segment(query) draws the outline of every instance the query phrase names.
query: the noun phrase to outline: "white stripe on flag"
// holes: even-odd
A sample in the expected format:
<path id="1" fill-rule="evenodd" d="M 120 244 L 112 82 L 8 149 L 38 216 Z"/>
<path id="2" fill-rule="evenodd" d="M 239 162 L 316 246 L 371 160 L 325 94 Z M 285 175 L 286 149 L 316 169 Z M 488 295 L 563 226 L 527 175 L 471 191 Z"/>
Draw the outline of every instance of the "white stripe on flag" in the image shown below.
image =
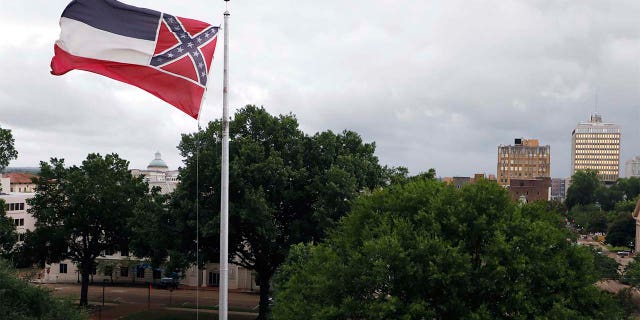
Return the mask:
<path id="1" fill-rule="evenodd" d="M 124 63 L 142 65 L 147 66 L 155 49 L 155 41 L 145 40 L 123 36 L 98 29 L 73 19 L 62 17 L 60 21 L 61 30 L 60 39 L 55 43 L 63 50 L 73 55 L 88 58 Z"/>

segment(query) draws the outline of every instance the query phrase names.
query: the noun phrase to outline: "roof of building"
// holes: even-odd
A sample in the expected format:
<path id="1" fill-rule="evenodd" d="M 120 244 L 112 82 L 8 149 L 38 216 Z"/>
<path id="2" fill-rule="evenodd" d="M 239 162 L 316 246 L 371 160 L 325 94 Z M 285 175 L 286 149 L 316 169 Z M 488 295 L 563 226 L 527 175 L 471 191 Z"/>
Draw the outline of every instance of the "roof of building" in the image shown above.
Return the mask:
<path id="1" fill-rule="evenodd" d="M 604 129 L 615 130 L 611 132 L 605 132 L 607 133 L 618 133 L 621 128 L 619 125 L 612 123 L 606 123 L 602 122 L 602 117 L 598 114 L 593 114 L 588 122 L 581 122 L 576 126 L 576 130 L 579 129 L 593 129 L 591 130 L 600 129 Z M 587 131 L 582 130 L 581 133 L 585 133 Z"/>
<path id="2" fill-rule="evenodd" d="M 30 173 L 14 172 L 10 172 L 12 173 L 6 173 L 2 175 L 2 177 L 10 179 L 10 183 L 13 184 L 17 183 L 18 184 L 28 184 L 32 183 L 32 178 L 34 178 L 38 176 Z"/>
<path id="3" fill-rule="evenodd" d="M 168 168 L 167 164 L 161 159 L 161 155 L 160 152 L 156 152 L 155 155 L 155 159 L 151 161 L 147 167 L 147 168 L 156 167 L 164 168 Z"/>

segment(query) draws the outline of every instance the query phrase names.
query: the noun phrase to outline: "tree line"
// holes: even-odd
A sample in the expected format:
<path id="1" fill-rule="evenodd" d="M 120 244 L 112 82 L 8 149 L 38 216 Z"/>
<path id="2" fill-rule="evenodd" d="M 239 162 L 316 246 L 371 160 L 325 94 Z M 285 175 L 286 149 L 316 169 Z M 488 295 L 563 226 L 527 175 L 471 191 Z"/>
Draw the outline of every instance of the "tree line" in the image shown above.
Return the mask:
<path id="1" fill-rule="evenodd" d="M 618 179 L 614 184 L 606 185 L 600 181 L 595 170 L 580 170 L 573 175 L 571 184 L 567 191 L 566 206 L 568 211 L 567 216 L 581 233 L 606 233 L 605 241 L 614 246 L 634 247 L 635 239 L 635 222 L 631 214 L 634 210 L 640 194 L 640 178 L 634 177 Z"/>
<path id="2" fill-rule="evenodd" d="M 303 133 L 294 114 L 272 116 L 264 108 L 250 105 L 238 110 L 230 121 L 230 261 L 255 271 L 260 291 L 259 319 L 364 319 L 531 319 L 621 319 L 626 315 L 615 297 L 592 285 L 610 271 L 608 262 L 598 258 L 587 248 L 575 246 L 576 235 L 566 227 L 564 211 L 550 203 L 517 204 L 511 201 L 507 191 L 492 181 L 482 180 L 459 190 L 436 180 L 433 168 L 412 177 L 406 168 L 382 166 L 375 154 L 375 143 L 366 143 L 358 133 L 347 130 L 337 133 L 328 130 L 311 135 Z M 16 247 L 13 223 L 3 227 L 6 217 L 0 205 L 0 254 L 20 265 L 38 265 L 69 259 L 78 265 L 82 277 L 81 304 L 87 304 L 87 283 L 102 251 L 126 250 L 168 273 L 182 273 L 189 267 L 218 262 L 220 182 L 221 121 L 216 120 L 194 133 L 184 134 L 178 147 L 183 158 L 177 189 L 168 196 L 148 187 L 143 178 L 130 175 L 128 162 L 115 154 L 91 154 L 79 165 L 67 166 L 62 158 L 41 162 L 35 196 L 29 200 L 31 214 L 38 220 L 34 231 L 26 234 L 23 244 Z M 588 205 L 576 202 L 572 207 Z"/>

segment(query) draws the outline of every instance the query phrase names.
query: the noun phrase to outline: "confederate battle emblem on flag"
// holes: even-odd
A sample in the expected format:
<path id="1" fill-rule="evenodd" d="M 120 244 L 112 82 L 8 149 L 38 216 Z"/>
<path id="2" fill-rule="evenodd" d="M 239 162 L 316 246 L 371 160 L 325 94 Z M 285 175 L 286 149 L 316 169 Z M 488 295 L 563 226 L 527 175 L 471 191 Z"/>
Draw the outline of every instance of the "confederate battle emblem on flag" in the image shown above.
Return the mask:
<path id="1" fill-rule="evenodd" d="M 192 35 L 184 27 L 179 18 L 164 13 L 162 19 L 165 22 L 160 29 L 156 46 L 156 54 L 153 55 L 150 64 L 166 71 L 177 75 L 186 77 L 197 82 L 204 87 L 207 81 L 207 72 L 208 68 L 207 63 L 204 58 L 203 50 L 216 36 L 219 28 L 211 26 Z M 171 38 L 173 38 L 174 45 L 166 49 L 167 43 L 171 43 Z M 192 69 L 185 68 L 184 64 L 192 64 Z M 180 65 L 172 67 L 174 63 Z M 177 72 L 175 67 L 178 67 L 179 73 Z"/>

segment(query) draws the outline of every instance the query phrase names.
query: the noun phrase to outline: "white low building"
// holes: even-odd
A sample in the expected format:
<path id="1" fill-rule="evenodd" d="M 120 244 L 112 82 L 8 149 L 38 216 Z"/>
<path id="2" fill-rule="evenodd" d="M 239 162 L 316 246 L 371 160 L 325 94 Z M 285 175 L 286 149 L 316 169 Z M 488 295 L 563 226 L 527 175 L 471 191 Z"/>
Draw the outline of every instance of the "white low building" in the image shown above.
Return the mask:
<path id="1" fill-rule="evenodd" d="M 100 283 L 104 281 L 124 283 L 154 283 L 164 276 L 161 270 L 154 269 L 143 259 L 132 256 L 127 252 L 104 252 L 102 256 L 98 258 L 98 267 L 92 272 L 91 281 Z M 173 192 L 178 184 L 178 170 L 169 170 L 167 165 L 162 159 L 160 153 L 156 152 L 155 157 L 149 164 L 146 170 L 140 169 L 132 169 L 131 174 L 135 176 L 142 175 L 150 187 L 160 187 L 161 193 L 166 194 Z M 6 202 L 7 213 L 15 220 L 20 234 L 35 228 L 35 219 L 26 211 L 30 208 L 26 203 L 27 198 L 33 197 L 33 193 L 10 193 L 0 195 Z M 59 283 L 80 282 L 80 275 L 76 266 L 70 260 L 45 266 L 39 277 L 43 281 L 49 283 Z M 196 267 L 189 268 L 180 283 L 187 286 L 218 287 L 220 280 L 220 276 L 218 264 L 207 264 L 204 269 L 198 271 Z M 247 290 L 251 291 L 260 289 L 255 285 L 255 276 L 252 271 L 234 264 L 229 264 L 229 289 Z M 3 190 L 11 188 L 9 179 L 2 178 Z"/>
<path id="2" fill-rule="evenodd" d="M 27 211 L 30 207 L 26 202 L 26 200 L 32 197 L 34 193 L 18 192 L 7 192 L 3 190 L 11 190 L 9 178 L 2 178 L 1 181 L 2 188 L 0 192 L 0 199 L 5 200 L 5 212 L 9 218 L 13 219 L 18 235 L 19 242 L 23 241 L 23 234 L 28 230 L 34 230 L 36 220 Z"/>

